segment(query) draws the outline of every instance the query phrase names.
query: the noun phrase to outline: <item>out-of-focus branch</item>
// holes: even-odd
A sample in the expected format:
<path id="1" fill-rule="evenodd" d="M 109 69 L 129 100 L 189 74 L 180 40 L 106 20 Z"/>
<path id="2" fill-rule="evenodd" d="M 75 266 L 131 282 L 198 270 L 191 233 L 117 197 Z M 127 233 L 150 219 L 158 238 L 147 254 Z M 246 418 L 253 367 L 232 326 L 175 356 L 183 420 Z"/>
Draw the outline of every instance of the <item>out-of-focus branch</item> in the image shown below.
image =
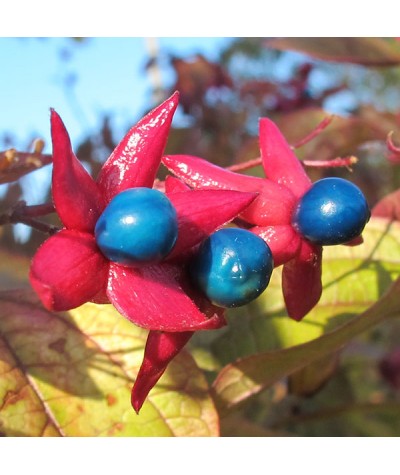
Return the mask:
<path id="1" fill-rule="evenodd" d="M 299 141 L 292 145 L 292 148 L 296 149 L 304 145 L 312 140 L 317 136 L 331 123 L 335 116 L 331 115 L 324 118 L 309 134 Z"/>
<path id="2" fill-rule="evenodd" d="M 53 234 L 60 230 L 58 227 L 41 221 L 35 218 L 56 212 L 53 203 L 47 203 L 39 205 L 27 206 L 24 201 L 19 201 L 14 206 L 4 213 L 0 215 L 0 225 L 21 223 L 31 227 L 47 234 Z"/>
<path id="3" fill-rule="evenodd" d="M 336 168 L 345 167 L 349 169 L 358 162 L 358 158 L 354 156 L 349 156 L 347 157 L 337 157 L 333 159 L 327 160 L 303 160 L 302 162 L 305 166 L 309 167 L 320 168 Z M 262 164 L 262 159 L 259 157 L 254 159 L 227 167 L 228 170 L 235 172 L 239 172 L 247 170 L 253 168 Z"/>
<path id="4" fill-rule="evenodd" d="M 13 148 L 0 152 L 0 184 L 14 182 L 23 176 L 52 162 L 52 155 L 42 153 L 44 146 L 43 140 L 37 139 L 34 143 L 32 152 L 20 152 Z"/>

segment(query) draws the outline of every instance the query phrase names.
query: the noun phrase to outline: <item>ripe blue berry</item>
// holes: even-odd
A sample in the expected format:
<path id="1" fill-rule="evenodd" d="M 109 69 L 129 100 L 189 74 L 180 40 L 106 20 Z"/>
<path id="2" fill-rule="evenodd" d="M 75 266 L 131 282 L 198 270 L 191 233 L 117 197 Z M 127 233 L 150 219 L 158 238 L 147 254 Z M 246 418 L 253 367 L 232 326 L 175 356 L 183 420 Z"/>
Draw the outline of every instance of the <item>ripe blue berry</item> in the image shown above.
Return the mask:
<path id="1" fill-rule="evenodd" d="M 333 177 L 318 180 L 301 199 L 293 216 L 293 225 L 302 236 L 314 243 L 322 245 L 330 245 L 343 244 L 360 235 L 369 219 L 370 213 L 366 199 L 360 189 L 348 180 Z"/>
<path id="2" fill-rule="evenodd" d="M 139 266 L 159 262 L 171 251 L 177 239 L 178 227 L 176 211 L 169 199 L 162 193 L 156 190 L 148 188 L 133 188 L 121 192 L 112 199 L 98 220 L 95 227 L 95 234 L 97 245 L 105 256 L 112 261 L 127 266 Z"/>
<path id="3" fill-rule="evenodd" d="M 238 307 L 248 303 L 260 295 L 268 285 L 273 268 L 273 260 L 271 252 L 268 246 L 260 237 L 246 230 L 234 228 L 226 228 L 215 232 L 202 243 L 190 267 L 190 273 L 193 281 L 203 292 L 211 302 L 220 307 Z"/>

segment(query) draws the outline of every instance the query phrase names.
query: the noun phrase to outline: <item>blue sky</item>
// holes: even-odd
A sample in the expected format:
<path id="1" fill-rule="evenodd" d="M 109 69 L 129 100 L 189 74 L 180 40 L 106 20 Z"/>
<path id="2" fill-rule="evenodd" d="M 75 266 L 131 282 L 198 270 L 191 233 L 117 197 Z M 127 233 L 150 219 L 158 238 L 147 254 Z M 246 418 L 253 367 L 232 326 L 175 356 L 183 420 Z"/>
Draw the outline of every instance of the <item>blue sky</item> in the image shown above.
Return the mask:
<path id="1" fill-rule="evenodd" d="M 25 147 L 33 136 L 42 137 L 49 145 L 49 108 L 53 107 L 60 113 L 71 135 L 72 141 L 76 143 L 91 130 L 95 130 L 99 116 L 112 110 L 115 115 L 116 127 L 121 126 L 121 130 L 134 123 L 149 104 L 151 86 L 148 75 L 144 69 L 148 56 L 146 38 L 129 37 L 111 38 L 90 38 L 81 45 L 76 45 L 67 38 L 2 38 L 0 40 L 0 63 L 3 69 L 0 78 L 0 138 L 7 132 L 12 132 L 17 147 Z M 165 51 L 184 56 L 200 52 L 215 60 L 221 48 L 232 40 L 228 38 L 178 38 L 169 37 L 156 39 L 161 53 Z M 73 89 L 74 93 L 72 97 L 67 94 L 62 82 L 67 78 L 77 74 Z M 167 82 L 173 79 L 166 73 L 162 79 Z M 70 57 L 62 60 L 61 55 Z M 46 151 L 51 150 L 48 144 Z"/>
<path id="2" fill-rule="evenodd" d="M 57 110 L 65 123 L 74 147 L 92 131 L 98 131 L 98 120 L 108 112 L 113 112 L 113 130 L 120 131 L 121 135 L 135 123 L 150 104 L 151 96 L 151 83 L 144 66 L 148 60 L 148 46 L 145 38 L 133 37 L 93 37 L 78 45 L 67 38 L 11 38 L 0 37 L 0 62 L 2 69 L 0 76 L 0 143 L 6 134 L 12 138 L 10 145 L 20 150 L 26 150 L 33 139 L 39 137 L 46 141 L 45 152 L 51 153 L 49 111 L 51 107 Z M 220 37 L 176 38 L 156 38 L 160 53 L 167 52 L 184 57 L 200 52 L 212 60 L 218 58 L 218 51 L 232 39 Z M 20 179 L 24 199 L 30 204 L 42 203 L 50 182 L 51 166 L 39 170 Z M 19 223 L 14 228 L 15 235 L 23 242 L 28 238 L 31 229 Z M 72 98 L 63 86 L 65 78 L 75 76 Z M 173 75 L 166 70 L 162 78 L 166 84 L 171 84 Z M 0 185 L 0 198 L 6 191 L 7 185 Z"/>

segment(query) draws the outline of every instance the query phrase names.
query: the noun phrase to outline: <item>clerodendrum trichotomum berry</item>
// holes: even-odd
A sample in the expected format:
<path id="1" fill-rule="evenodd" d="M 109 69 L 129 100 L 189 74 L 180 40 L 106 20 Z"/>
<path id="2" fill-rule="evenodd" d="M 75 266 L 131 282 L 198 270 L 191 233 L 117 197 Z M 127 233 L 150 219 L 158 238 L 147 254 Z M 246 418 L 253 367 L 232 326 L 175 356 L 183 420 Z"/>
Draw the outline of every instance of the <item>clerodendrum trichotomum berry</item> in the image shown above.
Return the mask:
<path id="1" fill-rule="evenodd" d="M 176 241 L 178 232 L 177 214 L 170 200 L 162 193 L 154 189 L 146 188 L 132 188 L 124 191 L 115 196 L 108 205 L 96 223 L 95 232 L 97 245 L 105 256 L 112 261 L 127 266 L 137 266 L 155 263 L 161 261 L 172 249 Z"/>
<path id="2" fill-rule="evenodd" d="M 271 252 L 268 246 L 260 237 L 246 230 L 234 228 L 226 228 L 215 232 L 202 243 L 190 267 L 190 273 L 193 281 L 203 292 L 211 302 L 218 306 L 225 307 L 238 307 L 248 303 L 260 295 L 268 285 L 273 268 L 273 260 Z"/>
<path id="3" fill-rule="evenodd" d="M 330 245 L 343 244 L 350 241 L 360 235 L 369 219 L 370 213 L 366 199 L 360 189 L 350 181 L 334 177 L 318 180 L 300 200 L 293 216 L 293 225 L 301 235 L 313 243 L 323 245 Z"/>

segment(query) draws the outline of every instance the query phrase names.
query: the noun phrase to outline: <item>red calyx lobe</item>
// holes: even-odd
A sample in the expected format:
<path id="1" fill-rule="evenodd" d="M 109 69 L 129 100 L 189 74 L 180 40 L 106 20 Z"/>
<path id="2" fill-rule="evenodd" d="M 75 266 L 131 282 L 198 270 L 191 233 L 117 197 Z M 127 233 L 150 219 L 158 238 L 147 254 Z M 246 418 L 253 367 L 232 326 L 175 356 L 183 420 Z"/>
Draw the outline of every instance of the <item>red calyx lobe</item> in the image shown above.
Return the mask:
<path id="1" fill-rule="evenodd" d="M 243 175 L 228 171 L 197 157 L 185 155 L 175 155 L 171 156 L 164 156 L 162 160 L 164 164 L 171 172 L 190 186 L 197 189 L 216 189 L 233 190 L 257 193 L 257 197 L 252 204 L 239 214 L 242 219 L 252 224 L 263 225 L 281 225 L 290 223 L 294 207 L 297 201 L 294 195 L 285 187 L 266 179 Z"/>

